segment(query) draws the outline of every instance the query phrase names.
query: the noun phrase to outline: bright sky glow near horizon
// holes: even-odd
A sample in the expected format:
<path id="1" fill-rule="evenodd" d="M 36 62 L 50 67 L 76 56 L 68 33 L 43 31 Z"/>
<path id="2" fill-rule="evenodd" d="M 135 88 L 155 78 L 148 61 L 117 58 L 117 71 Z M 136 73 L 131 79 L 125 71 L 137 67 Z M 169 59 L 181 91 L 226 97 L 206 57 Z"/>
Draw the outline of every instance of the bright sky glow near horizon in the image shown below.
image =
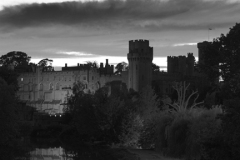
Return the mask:
<path id="1" fill-rule="evenodd" d="M 88 61 L 96 61 L 105 63 L 105 59 L 109 59 L 109 62 L 115 64 L 123 61 L 127 62 L 128 44 L 128 40 L 142 39 L 146 39 L 150 41 L 150 46 L 154 47 L 154 58 L 153 62 L 160 66 L 166 66 L 166 56 L 170 56 L 187 55 L 187 53 L 192 53 L 197 57 L 197 43 L 219 37 L 221 33 L 226 34 L 230 28 L 240 21 L 239 11 L 240 9 L 240 0 L 104 0 L 99 1 L 85 0 L 80 1 L 52 0 L 0 0 L 0 56 L 12 51 L 21 51 L 26 53 L 32 57 L 32 61 L 36 63 L 43 58 L 49 58 L 54 60 L 53 66 L 63 66 L 67 62 L 69 66 Z"/>

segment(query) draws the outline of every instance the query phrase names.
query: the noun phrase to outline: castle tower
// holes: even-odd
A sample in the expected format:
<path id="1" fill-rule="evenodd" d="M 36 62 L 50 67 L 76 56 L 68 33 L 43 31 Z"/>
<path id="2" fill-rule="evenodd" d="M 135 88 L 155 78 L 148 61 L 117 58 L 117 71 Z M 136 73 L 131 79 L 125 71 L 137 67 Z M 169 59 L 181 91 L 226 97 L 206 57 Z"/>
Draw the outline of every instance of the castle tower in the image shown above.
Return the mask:
<path id="1" fill-rule="evenodd" d="M 206 48 L 210 43 L 211 42 L 203 41 L 205 42 L 201 42 L 197 44 L 198 50 L 198 63 L 201 64 L 201 63 L 204 64 L 204 55 Z"/>
<path id="2" fill-rule="evenodd" d="M 186 75 L 186 66 L 187 68 L 186 61 L 186 56 L 179 56 L 178 59 L 178 73 L 183 74 L 181 75 Z"/>
<path id="3" fill-rule="evenodd" d="M 173 56 L 167 56 L 167 72 L 170 73 L 179 73 L 179 57 Z"/>
<path id="4" fill-rule="evenodd" d="M 195 59 L 193 55 L 193 53 L 188 53 L 187 58 L 187 75 L 192 76 L 194 72 L 194 65 Z"/>
<path id="5" fill-rule="evenodd" d="M 130 42 L 129 40 L 129 52 L 127 55 L 128 60 L 129 64 L 128 79 L 128 89 L 132 88 L 133 90 L 138 91 L 139 91 L 144 87 L 148 85 L 151 85 L 152 77 L 152 68 L 153 52 L 153 48 L 149 46 L 149 41 L 147 40 L 134 40 L 136 41 L 131 40 Z"/>

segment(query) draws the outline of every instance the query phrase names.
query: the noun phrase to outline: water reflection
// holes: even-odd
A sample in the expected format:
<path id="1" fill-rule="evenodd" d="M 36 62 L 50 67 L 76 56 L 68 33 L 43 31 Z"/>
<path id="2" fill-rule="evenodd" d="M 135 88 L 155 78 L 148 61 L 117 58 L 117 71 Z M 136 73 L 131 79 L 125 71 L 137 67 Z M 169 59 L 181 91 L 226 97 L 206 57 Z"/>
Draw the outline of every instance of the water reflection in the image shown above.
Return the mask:
<path id="1" fill-rule="evenodd" d="M 114 160 L 124 158 L 131 156 L 128 158 L 132 160 L 136 159 L 135 156 L 129 153 L 126 150 L 122 149 L 113 149 L 106 146 L 87 145 L 78 143 L 74 144 L 75 143 L 60 143 L 57 141 L 49 139 L 36 139 L 33 141 L 31 141 L 32 148 L 29 155 L 30 155 L 30 160 Z"/>
<path id="2" fill-rule="evenodd" d="M 73 156 L 75 155 L 70 154 L 66 154 L 65 150 L 61 147 L 57 147 L 52 148 L 37 148 L 33 151 L 30 152 L 30 158 L 31 156 L 30 160 L 73 160 Z"/>

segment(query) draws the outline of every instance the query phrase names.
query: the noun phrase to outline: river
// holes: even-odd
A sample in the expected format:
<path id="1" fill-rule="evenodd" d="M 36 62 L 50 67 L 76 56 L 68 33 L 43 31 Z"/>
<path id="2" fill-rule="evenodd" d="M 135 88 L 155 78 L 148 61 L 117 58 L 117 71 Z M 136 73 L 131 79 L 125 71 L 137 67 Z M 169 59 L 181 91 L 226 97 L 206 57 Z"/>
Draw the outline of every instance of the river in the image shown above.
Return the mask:
<path id="1" fill-rule="evenodd" d="M 105 146 L 82 145 L 62 144 L 64 143 L 48 140 L 38 140 L 38 143 L 34 142 L 34 143 L 31 142 L 32 146 L 30 151 L 29 152 L 30 160 L 116 160 L 120 159 L 133 160 L 136 158 L 132 153 L 130 153 L 125 149 L 113 149 L 109 147 Z"/>

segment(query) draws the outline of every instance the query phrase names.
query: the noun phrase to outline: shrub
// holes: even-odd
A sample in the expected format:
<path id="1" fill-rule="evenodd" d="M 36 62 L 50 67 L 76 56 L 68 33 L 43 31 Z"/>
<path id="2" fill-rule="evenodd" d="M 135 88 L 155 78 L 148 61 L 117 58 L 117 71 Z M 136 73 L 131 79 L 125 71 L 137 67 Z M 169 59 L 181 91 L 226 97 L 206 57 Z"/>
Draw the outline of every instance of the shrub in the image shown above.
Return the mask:
<path id="1" fill-rule="evenodd" d="M 204 148 L 203 144 L 207 142 L 209 142 L 210 139 L 214 139 L 220 130 L 221 119 L 216 119 L 218 114 L 222 113 L 222 112 L 221 108 L 217 107 L 215 107 L 209 110 L 202 108 L 195 109 L 195 113 L 196 113 L 194 117 L 192 117 L 191 123 L 189 126 L 189 131 L 187 141 L 186 151 L 186 155 L 187 159 L 191 159 L 203 157 L 206 155 L 206 148 Z"/>
<path id="2" fill-rule="evenodd" d="M 154 121 L 150 120 L 143 122 L 143 128 L 142 126 L 139 140 L 139 144 L 141 148 L 146 149 L 151 149 L 155 147 L 155 143 L 156 135 L 155 136 L 156 123 Z"/>
<path id="3" fill-rule="evenodd" d="M 154 138 L 155 148 L 155 150 L 165 153 L 167 153 L 168 144 L 167 141 L 166 135 L 166 131 L 169 125 L 171 125 L 172 122 L 174 117 L 170 114 L 167 112 L 162 112 L 161 114 L 160 112 L 158 119 L 156 121 L 156 131 L 154 135 L 154 137 L 152 136 Z"/>
<path id="4" fill-rule="evenodd" d="M 120 142 L 123 146 L 137 148 L 139 147 L 139 142 L 141 129 L 143 126 L 143 121 L 140 117 L 140 116 L 135 113 L 131 113 L 129 114 L 128 114 L 127 118 L 123 119 L 122 124 L 122 129 L 121 133 L 119 137 Z"/>
<path id="5" fill-rule="evenodd" d="M 207 152 L 205 147 L 204 149 L 204 144 L 214 139 L 214 141 L 220 139 L 215 136 L 219 134 L 221 121 L 222 120 L 216 119 L 217 115 L 222 112 L 221 108 L 216 107 L 209 110 L 202 108 L 195 108 L 190 111 L 192 112 L 179 113 L 173 112 L 175 113 L 162 112 L 159 117 L 156 123 L 155 140 L 155 146 L 157 151 L 172 157 L 176 157 L 181 158 L 183 157 L 187 159 L 198 159 L 201 157 L 206 157 Z"/>
<path id="6" fill-rule="evenodd" d="M 167 150 L 167 154 L 174 157 L 183 157 L 185 154 L 186 148 L 186 144 L 189 127 L 189 126 L 191 122 L 190 117 L 182 116 L 176 116 L 170 125 L 166 127 L 165 131 L 167 142 L 168 149 Z"/>

